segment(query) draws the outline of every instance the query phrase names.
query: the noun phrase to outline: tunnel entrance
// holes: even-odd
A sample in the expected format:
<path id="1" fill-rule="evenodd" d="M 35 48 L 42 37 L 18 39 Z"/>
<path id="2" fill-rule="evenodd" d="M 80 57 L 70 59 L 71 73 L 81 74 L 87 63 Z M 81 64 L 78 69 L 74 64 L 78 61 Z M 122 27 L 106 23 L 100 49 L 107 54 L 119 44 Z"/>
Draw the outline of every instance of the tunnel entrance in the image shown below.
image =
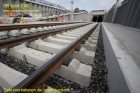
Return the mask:
<path id="1" fill-rule="evenodd" d="M 96 15 L 98 16 L 93 16 L 92 21 L 93 22 L 102 22 L 104 17 L 104 15 Z"/>

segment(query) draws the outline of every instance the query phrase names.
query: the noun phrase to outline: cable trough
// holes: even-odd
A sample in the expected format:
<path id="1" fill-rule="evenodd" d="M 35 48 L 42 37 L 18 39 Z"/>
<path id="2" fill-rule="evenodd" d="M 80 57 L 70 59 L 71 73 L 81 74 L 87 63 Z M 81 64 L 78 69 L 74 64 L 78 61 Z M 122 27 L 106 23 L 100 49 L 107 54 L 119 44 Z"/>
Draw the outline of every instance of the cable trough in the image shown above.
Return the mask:
<path id="1" fill-rule="evenodd" d="M 51 87 L 56 88 L 58 87 L 54 87 L 48 82 L 50 81 L 50 77 L 55 75 L 65 79 L 81 86 L 82 87 L 89 87 L 91 83 L 93 67 L 91 66 L 95 65 L 94 61 L 95 57 L 96 48 L 98 41 L 99 29 L 100 25 L 98 25 L 98 28 L 96 23 L 92 24 L 80 23 L 76 23 L 74 29 L 66 29 L 69 30 L 64 32 L 62 31 L 56 34 L 56 32 L 55 30 L 51 32 L 55 33 L 55 34 L 47 34 L 40 38 L 40 37 L 36 38 L 36 40 L 34 39 L 29 42 L 25 40 L 21 45 L 21 42 L 16 45 L 17 46 L 8 47 L 7 51 L 3 51 L 7 49 L 1 49 L 1 52 L 3 56 L 5 52 L 5 54 L 16 59 L 21 60 L 21 62 L 20 63 L 34 68 L 30 70 L 32 72 L 28 73 L 22 73 L 25 71 L 18 71 L 13 69 L 12 66 L 8 67 L 6 63 L 2 62 L 1 65 L 2 66 L 6 69 L 12 69 L 10 70 L 11 72 L 9 73 L 14 73 L 11 75 L 14 75 L 12 79 L 8 82 L 8 78 L 5 78 L 5 76 L 1 76 L 1 78 L 4 78 L 4 82 L 1 82 L 2 85 L 0 85 L 2 87 L 10 87 L 16 89 L 23 89 L 27 88 L 28 89 L 47 88 Z M 17 82 L 12 82 L 17 78 L 19 79 L 17 80 L 15 81 Z M 10 74 L 8 73 L 8 71 L 6 75 Z M 59 93 L 61 92 L 63 91 L 59 91 Z M 93 93 L 93 91 L 89 92 Z"/>

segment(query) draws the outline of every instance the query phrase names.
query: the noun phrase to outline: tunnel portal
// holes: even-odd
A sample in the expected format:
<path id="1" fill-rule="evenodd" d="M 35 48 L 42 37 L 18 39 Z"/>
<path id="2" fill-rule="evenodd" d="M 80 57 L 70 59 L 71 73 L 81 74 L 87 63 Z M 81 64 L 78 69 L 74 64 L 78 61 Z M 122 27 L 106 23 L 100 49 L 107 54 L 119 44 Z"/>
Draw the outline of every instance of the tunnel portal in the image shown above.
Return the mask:
<path id="1" fill-rule="evenodd" d="M 92 20 L 92 22 L 103 22 L 104 16 L 105 15 L 95 15 L 97 16 L 93 15 Z"/>

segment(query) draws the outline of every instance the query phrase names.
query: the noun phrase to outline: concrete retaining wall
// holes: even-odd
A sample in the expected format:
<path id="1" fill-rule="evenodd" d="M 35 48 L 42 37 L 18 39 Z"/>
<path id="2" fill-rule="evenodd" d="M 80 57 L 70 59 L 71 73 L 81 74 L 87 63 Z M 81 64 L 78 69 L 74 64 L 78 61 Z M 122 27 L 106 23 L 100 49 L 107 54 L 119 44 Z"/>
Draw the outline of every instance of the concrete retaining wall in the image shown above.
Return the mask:
<path id="1" fill-rule="evenodd" d="M 120 24 L 126 26 L 128 26 L 136 28 L 140 28 L 140 18 L 139 20 L 140 12 L 140 1 L 138 0 L 124 0 L 124 2 L 122 2 L 121 6 L 118 7 L 117 10 L 115 17 L 115 21 L 114 23 Z M 105 22 L 111 22 L 112 20 L 114 9 L 114 7 L 112 7 L 105 18 Z"/>
<path id="2" fill-rule="evenodd" d="M 109 39 L 106 33 L 106 31 L 103 26 L 103 24 L 101 27 L 103 39 L 105 54 L 106 59 L 106 63 L 108 70 L 108 81 L 109 89 L 109 93 L 130 93 L 130 92 L 127 85 L 125 80 L 124 77 L 123 73 L 122 72 L 118 63 L 118 61 L 115 54 L 113 50 Z"/>

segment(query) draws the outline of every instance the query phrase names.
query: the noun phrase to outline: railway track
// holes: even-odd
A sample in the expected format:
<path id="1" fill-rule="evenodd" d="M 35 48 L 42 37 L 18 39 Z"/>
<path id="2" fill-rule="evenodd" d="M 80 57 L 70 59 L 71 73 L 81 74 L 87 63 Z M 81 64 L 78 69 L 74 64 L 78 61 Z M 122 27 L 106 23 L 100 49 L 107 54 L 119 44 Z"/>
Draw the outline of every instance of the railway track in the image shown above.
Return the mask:
<path id="1" fill-rule="evenodd" d="M 77 23 L 73 24 L 69 24 L 66 26 L 56 26 L 56 29 L 49 29 L 45 31 L 36 32 L 35 34 L 31 33 L 26 36 L 16 36 L 19 38 L 11 37 L 10 37 L 10 39 L 3 39 L 1 43 L 1 55 L 10 55 L 11 59 L 13 58 L 13 61 L 17 60 L 22 62 L 18 62 L 16 63 L 25 64 L 20 67 L 26 67 L 26 68 L 30 67 L 31 68 L 27 72 L 23 72 L 26 70 L 12 70 L 15 68 L 11 68 L 3 63 L 3 61 L 0 65 L 3 66 L 3 69 L 7 69 L 11 70 L 5 75 L 7 75 L 10 73 L 14 73 L 10 76 L 13 76 L 13 78 L 9 80 L 10 79 L 6 76 L 2 76 L 0 77 L 5 79 L 3 83 L 2 80 L 0 80 L 2 85 L 0 85 L 1 87 L 5 87 L 7 86 L 16 89 L 35 89 L 39 88 L 41 89 L 50 87 L 47 85 L 49 84 L 50 86 L 50 78 L 53 74 L 54 75 L 58 76 L 79 85 L 80 86 L 85 87 L 89 87 L 92 80 L 91 81 L 93 69 L 92 65 L 96 66 L 94 62 L 96 49 L 97 46 L 100 27 L 100 24 L 94 23 L 95 24 L 83 23 Z M 9 41 L 7 41 L 11 39 L 11 38 L 15 38 L 13 40 Z M 94 92 L 92 91 L 88 93 L 94 93 L 95 91 L 94 89 Z M 40 26 L 44 28 L 46 27 L 42 26 Z M 35 90 L 34 90 L 34 93 L 37 91 Z M 12 81 L 16 80 L 16 82 Z M 34 30 L 36 29 L 31 29 Z"/>
<path id="2" fill-rule="evenodd" d="M 29 24 L 23 25 L 1 26 L 0 29 L 0 44 L 1 44 L 0 48 L 10 47 L 15 45 L 18 44 L 22 43 L 22 42 L 35 40 L 35 39 L 39 38 L 43 37 L 42 38 L 50 35 L 58 33 L 62 31 L 67 31 L 69 28 L 69 30 L 72 29 L 82 26 L 87 25 L 87 23 L 83 23 L 75 24 L 78 22 L 74 23 L 72 22 L 71 24 L 70 22 L 68 26 L 68 23 L 58 23 L 42 24 Z"/>

